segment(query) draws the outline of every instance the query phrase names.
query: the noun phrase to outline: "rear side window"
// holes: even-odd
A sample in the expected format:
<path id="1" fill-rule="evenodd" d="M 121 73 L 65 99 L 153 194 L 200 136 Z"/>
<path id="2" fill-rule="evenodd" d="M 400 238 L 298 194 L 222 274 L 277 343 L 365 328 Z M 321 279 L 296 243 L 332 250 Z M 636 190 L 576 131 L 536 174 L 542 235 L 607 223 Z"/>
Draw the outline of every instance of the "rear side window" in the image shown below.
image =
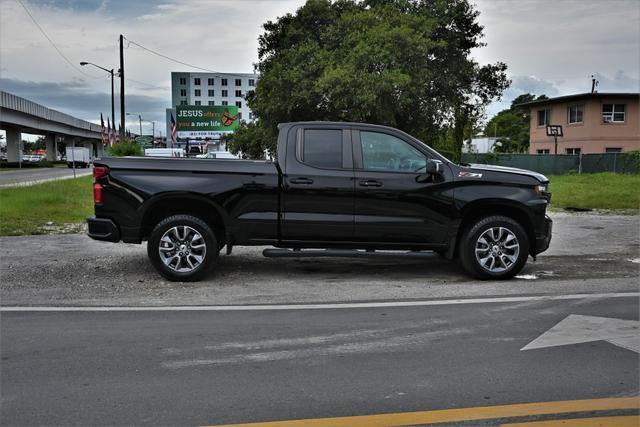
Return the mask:
<path id="1" fill-rule="evenodd" d="M 301 160 L 307 165 L 323 168 L 342 168 L 342 130 L 328 130 L 308 129 L 304 131 L 303 151 Z"/>

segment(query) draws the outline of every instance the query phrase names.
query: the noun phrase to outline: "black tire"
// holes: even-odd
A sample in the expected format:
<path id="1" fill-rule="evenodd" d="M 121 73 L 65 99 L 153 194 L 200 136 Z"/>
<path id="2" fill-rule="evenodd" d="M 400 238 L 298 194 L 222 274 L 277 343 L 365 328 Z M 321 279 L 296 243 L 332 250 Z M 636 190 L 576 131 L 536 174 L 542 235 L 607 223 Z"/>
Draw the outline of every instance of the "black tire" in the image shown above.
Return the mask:
<path id="1" fill-rule="evenodd" d="M 186 282 L 197 281 L 204 277 L 213 267 L 218 255 L 218 244 L 214 233 L 209 226 L 202 219 L 188 215 L 174 215 L 166 218 L 156 225 L 149 237 L 147 244 L 147 253 L 152 264 L 161 275 L 171 281 L 182 281 Z M 192 255 L 180 256 L 178 254 L 179 248 L 177 242 L 174 246 L 176 253 L 164 251 L 169 256 L 178 256 L 175 267 L 166 265 L 161 255 L 161 240 L 165 233 L 170 233 L 170 236 L 174 236 L 170 231 L 175 227 L 189 227 L 182 229 L 178 228 L 178 233 L 182 233 L 185 238 L 181 247 L 187 246 L 195 241 L 188 241 L 189 236 L 196 236 L 188 228 L 198 233 L 204 243 L 204 255 L 202 261 L 194 268 L 189 271 L 178 271 L 178 268 L 189 269 L 187 262 L 192 263 L 202 252 L 197 253 L 193 248 L 188 247 L 185 253 Z"/>
<path id="2" fill-rule="evenodd" d="M 523 227 L 516 221 L 511 218 L 503 216 L 488 216 L 480 219 L 463 232 L 459 246 L 460 261 L 467 272 L 478 279 L 487 280 L 501 280 L 510 279 L 520 272 L 526 263 L 529 252 L 529 242 L 527 234 Z M 508 249 L 504 247 L 504 241 L 495 241 L 490 239 L 493 230 L 498 230 L 498 235 L 503 232 L 503 239 L 511 237 L 506 232 L 508 231 L 515 237 L 516 241 L 510 240 Z M 482 250 L 488 246 L 487 252 L 480 252 L 476 258 L 476 245 Z M 518 247 L 517 255 L 512 248 L 516 243 Z M 479 259 L 487 259 L 484 267 Z M 485 239 L 483 243 L 479 243 L 481 236 Z M 491 265 L 494 265 L 494 270 L 490 269 Z M 488 258 L 481 258 L 486 254 Z M 514 259 L 513 263 L 510 258 Z"/>

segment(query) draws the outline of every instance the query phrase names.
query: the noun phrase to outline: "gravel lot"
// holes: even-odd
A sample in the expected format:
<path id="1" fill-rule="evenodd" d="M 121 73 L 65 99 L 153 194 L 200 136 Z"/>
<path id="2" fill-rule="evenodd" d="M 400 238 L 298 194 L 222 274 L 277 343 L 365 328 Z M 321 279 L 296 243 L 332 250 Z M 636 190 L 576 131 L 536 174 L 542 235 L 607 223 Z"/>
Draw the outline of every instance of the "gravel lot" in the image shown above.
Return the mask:
<path id="1" fill-rule="evenodd" d="M 81 234 L 13 237 L 0 237 L 0 295 L 3 305 L 167 305 L 250 304 L 292 302 L 321 302 L 417 299 L 424 298 L 525 294 L 540 294 L 623 291 L 637 290 L 640 270 L 640 216 L 553 213 L 554 235 L 551 248 L 534 262 L 530 261 L 519 277 L 507 282 L 481 282 L 470 279 L 457 264 L 429 255 L 422 259 L 385 258 L 365 259 L 333 258 L 277 259 L 264 258 L 261 253 L 264 248 L 239 247 L 229 256 L 221 255 L 217 269 L 206 280 L 196 283 L 171 283 L 157 275 L 147 260 L 146 245 L 131 245 L 96 242 Z"/>

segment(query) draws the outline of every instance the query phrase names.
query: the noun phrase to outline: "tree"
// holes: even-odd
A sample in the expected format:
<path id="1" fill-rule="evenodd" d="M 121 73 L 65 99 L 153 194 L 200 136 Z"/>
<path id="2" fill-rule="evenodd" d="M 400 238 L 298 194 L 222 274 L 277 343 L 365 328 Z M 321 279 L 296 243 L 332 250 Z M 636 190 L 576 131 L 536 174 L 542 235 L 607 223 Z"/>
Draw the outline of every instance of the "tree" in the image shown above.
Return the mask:
<path id="1" fill-rule="evenodd" d="M 247 94 L 247 102 L 258 119 L 255 124 L 241 127 L 229 140 L 229 150 L 251 156 L 262 153 L 265 148 L 275 154 L 277 124 L 281 122 L 312 120 L 354 121 L 381 124 L 399 128 L 433 145 L 444 140 L 459 156 L 465 129 L 477 121 L 486 105 L 501 94 L 509 83 L 505 73 L 506 65 L 501 62 L 480 67 L 470 56 L 471 49 L 481 47 L 482 28 L 477 21 L 478 12 L 465 0 L 338 0 L 310 0 L 296 12 L 264 24 L 265 32 L 259 38 L 259 62 L 255 65 L 260 77 L 255 90 Z"/>
<path id="2" fill-rule="evenodd" d="M 530 134 L 530 116 L 529 109 L 521 107 L 520 104 L 538 100 L 547 99 L 546 95 L 537 96 L 527 93 L 518 96 L 513 100 L 509 109 L 502 110 L 486 123 L 484 130 L 484 135 L 498 137 L 497 141 L 501 144 L 495 146 L 495 152 L 513 152 L 518 153 L 527 152 L 529 146 Z"/>

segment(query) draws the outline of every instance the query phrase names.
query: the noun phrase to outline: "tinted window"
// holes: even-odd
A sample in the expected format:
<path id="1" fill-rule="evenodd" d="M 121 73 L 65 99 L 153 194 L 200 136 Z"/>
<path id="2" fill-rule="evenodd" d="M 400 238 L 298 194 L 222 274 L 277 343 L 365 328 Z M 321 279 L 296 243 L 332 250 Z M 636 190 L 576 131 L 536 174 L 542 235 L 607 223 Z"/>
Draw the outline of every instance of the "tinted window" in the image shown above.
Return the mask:
<path id="1" fill-rule="evenodd" d="M 304 130 L 303 154 L 302 158 L 303 162 L 312 166 L 327 168 L 342 168 L 342 130 Z"/>
<path id="2" fill-rule="evenodd" d="M 360 132 L 360 137 L 363 156 L 363 168 L 369 170 L 387 171 L 418 172 L 426 166 L 426 156 L 416 149 L 404 141 L 391 135 L 374 132 Z"/>

